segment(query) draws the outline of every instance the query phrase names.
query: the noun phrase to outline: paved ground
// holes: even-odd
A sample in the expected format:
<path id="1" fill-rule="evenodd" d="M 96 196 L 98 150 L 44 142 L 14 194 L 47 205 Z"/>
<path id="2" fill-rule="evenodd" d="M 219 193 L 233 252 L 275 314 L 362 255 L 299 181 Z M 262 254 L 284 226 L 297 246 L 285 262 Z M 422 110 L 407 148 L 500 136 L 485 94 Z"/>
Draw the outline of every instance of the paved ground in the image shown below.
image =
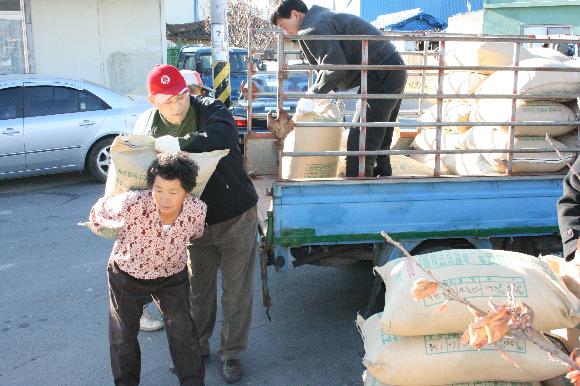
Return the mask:
<path id="1" fill-rule="evenodd" d="M 98 238 L 75 224 L 85 219 L 91 206 L 102 193 L 103 186 L 82 175 L 70 174 L 0 182 L 0 384 L 13 386 L 48 385 L 112 385 L 109 365 L 107 331 L 106 261 L 113 241 Z M 274 306 L 271 311 L 273 322 L 268 322 L 262 308 L 257 274 L 253 322 L 249 348 L 242 356 L 246 374 L 241 385 L 361 385 L 363 345 L 354 323 L 357 311 L 363 309 L 370 290 L 372 277 L 369 263 L 342 268 L 302 267 L 283 273 L 270 273 Z M 177 378 L 167 370 L 170 360 L 165 335 L 163 331 L 140 334 L 143 355 L 142 386 L 178 385 Z M 207 385 L 222 385 L 218 357 L 213 353 L 207 362 Z M 211 343 L 217 345 L 215 336 Z"/>

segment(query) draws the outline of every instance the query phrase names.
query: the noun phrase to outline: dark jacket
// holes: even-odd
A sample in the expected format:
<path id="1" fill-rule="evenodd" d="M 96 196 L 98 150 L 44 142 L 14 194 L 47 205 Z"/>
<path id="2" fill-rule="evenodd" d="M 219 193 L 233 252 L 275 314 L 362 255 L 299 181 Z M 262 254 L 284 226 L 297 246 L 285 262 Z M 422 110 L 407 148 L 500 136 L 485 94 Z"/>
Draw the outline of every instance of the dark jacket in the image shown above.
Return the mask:
<path id="1" fill-rule="evenodd" d="M 335 13 L 323 7 L 313 5 L 303 18 L 299 35 L 383 35 L 378 29 L 358 16 L 342 13 Z M 310 64 L 343 64 L 360 65 L 362 58 L 361 41 L 319 40 L 299 40 L 300 46 Z M 319 72 L 317 80 L 310 90 L 317 94 L 327 93 L 332 90 L 347 90 L 357 86 L 360 81 L 360 70 L 340 71 L 325 70 Z M 369 64 L 382 64 L 390 57 L 397 52 L 395 47 L 391 42 L 384 40 L 378 41 L 369 41 L 368 51 L 369 59 Z"/>
<path id="2" fill-rule="evenodd" d="M 229 154 L 220 160 L 215 171 L 209 180 L 200 198 L 207 204 L 207 211 L 206 222 L 211 225 L 234 218 L 256 205 L 258 198 L 254 187 L 243 166 L 243 158 L 238 145 L 238 132 L 232 115 L 221 101 L 206 97 L 192 96 L 190 100 L 190 109 L 195 109 L 195 125 L 187 135 L 179 138 L 180 149 L 187 152 L 198 153 L 217 150 L 230 149 Z M 153 109 L 148 118 L 149 122 L 143 123 L 145 129 L 133 130 L 137 134 L 151 134 L 151 121 L 158 119 L 159 112 Z"/>
<path id="3" fill-rule="evenodd" d="M 580 180 L 572 171 L 580 175 L 580 156 L 572 166 L 572 170 L 568 172 L 563 182 L 563 195 L 559 200 L 557 204 L 558 216 L 558 220 L 563 246 L 563 255 L 566 260 L 572 260 L 577 247 L 578 239 L 580 235 Z"/>

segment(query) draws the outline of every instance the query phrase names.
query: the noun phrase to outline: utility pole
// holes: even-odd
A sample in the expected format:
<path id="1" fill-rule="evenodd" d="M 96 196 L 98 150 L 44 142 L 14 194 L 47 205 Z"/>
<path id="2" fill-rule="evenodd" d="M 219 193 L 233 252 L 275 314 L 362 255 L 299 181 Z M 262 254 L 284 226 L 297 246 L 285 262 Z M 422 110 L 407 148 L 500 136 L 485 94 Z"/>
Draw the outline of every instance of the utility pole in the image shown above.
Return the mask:
<path id="1" fill-rule="evenodd" d="M 210 4 L 212 55 L 213 79 L 213 84 L 215 91 L 215 98 L 223 102 L 226 106 L 230 106 L 231 91 L 230 80 L 229 48 L 228 43 L 227 8 L 227 0 L 211 0 Z"/>

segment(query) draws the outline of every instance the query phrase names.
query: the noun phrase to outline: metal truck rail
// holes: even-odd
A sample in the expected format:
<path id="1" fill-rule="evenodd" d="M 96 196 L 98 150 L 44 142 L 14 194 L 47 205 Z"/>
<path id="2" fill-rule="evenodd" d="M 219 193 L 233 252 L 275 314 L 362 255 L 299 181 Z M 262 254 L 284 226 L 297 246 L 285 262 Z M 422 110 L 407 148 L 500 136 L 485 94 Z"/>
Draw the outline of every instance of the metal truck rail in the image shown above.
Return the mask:
<path id="1" fill-rule="evenodd" d="M 382 240 L 379 233 L 384 230 L 414 253 L 458 247 L 516 249 L 531 253 L 542 248 L 556 251 L 561 246 L 558 234 L 556 203 L 562 192 L 563 173 L 542 174 L 532 173 L 514 175 L 513 170 L 513 154 L 553 152 L 554 148 L 514 149 L 515 128 L 524 126 L 580 126 L 580 120 L 552 122 L 540 121 L 529 122 L 516 120 L 516 101 L 521 100 L 547 99 L 545 95 L 517 94 L 518 74 L 524 71 L 579 71 L 579 68 L 520 67 L 520 47 L 524 44 L 574 44 L 578 55 L 580 39 L 541 39 L 513 36 L 469 36 L 438 34 L 389 33 L 382 36 L 303 36 L 285 35 L 276 29 L 252 29 L 248 34 L 264 33 L 277 33 L 278 82 L 277 107 L 282 110 L 284 99 L 304 97 L 305 93 L 284 93 L 283 82 L 288 72 L 334 69 L 362 71 L 360 93 L 337 93 L 330 95 L 307 95 L 308 98 L 359 99 L 364 106 L 368 99 L 414 99 L 418 101 L 416 110 L 401 113 L 406 117 L 420 117 L 428 99 L 436 100 L 437 117 L 435 121 L 366 122 L 366 110 L 360 111 L 360 122 L 334 122 L 323 126 L 360 127 L 359 151 L 303 152 L 283 152 L 283 144 L 268 133 L 252 132 L 251 96 L 248 100 L 248 130 L 245 140 L 247 166 L 260 191 L 264 233 L 264 247 L 270 264 L 283 271 L 291 261 L 294 266 L 324 262 L 332 257 L 357 255 L 361 258 L 372 259 L 377 266 L 401 256 L 400 252 Z M 426 48 L 431 41 L 439 42 L 438 54 L 426 51 L 400 54 L 423 55 L 423 65 L 405 65 L 409 76 L 420 77 L 420 89 L 418 93 L 392 94 L 367 94 L 368 70 L 395 70 L 403 66 L 368 65 L 368 41 L 381 39 L 419 41 Z M 360 65 L 287 65 L 284 42 L 299 39 L 307 40 L 361 40 L 363 61 Z M 282 180 L 281 157 L 299 157 L 304 156 L 359 156 L 359 177 L 346 178 Z M 513 44 L 513 64 L 509 66 L 446 66 L 444 60 L 446 44 L 450 42 L 508 42 Z M 512 71 L 515 75 L 511 94 L 443 94 L 443 77 L 448 71 Z M 433 176 L 364 178 L 364 155 L 407 155 L 412 154 L 435 154 Z M 467 149 L 445 150 L 441 148 L 442 130 L 448 126 L 508 126 L 509 144 L 507 149 Z M 443 101 L 455 99 L 511 99 L 511 119 L 507 121 L 485 122 L 446 122 L 443 118 Z M 412 136 L 419 127 L 436 127 L 436 148 L 432 150 L 393 149 L 378 151 L 365 151 L 365 136 L 367 127 L 399 127 L 402 136 Z M 507 171 L 503 176 L 441 176 L 441 154 L 507 153 Z M 435 93 L 425 93 L 426 81 L 429 76 L 437 76 Z M 295 127 L 320 127 L 321 122 L 299 122 Z M 253 95 L 252 78 L 253 68 L 248 70 L 248 95 Z M 248 51 L 250 61 L 260 51 L 253 49 L 250 44 Z M 370 305 L 381 287 L 376 280 Z M 437 65 L 427 64 L 430 56 L 436 57 Z M 564 149 L 567 153 L 580 151 L 578 147 Z M 550 95 L 551 99 L 570 95 Z"/>

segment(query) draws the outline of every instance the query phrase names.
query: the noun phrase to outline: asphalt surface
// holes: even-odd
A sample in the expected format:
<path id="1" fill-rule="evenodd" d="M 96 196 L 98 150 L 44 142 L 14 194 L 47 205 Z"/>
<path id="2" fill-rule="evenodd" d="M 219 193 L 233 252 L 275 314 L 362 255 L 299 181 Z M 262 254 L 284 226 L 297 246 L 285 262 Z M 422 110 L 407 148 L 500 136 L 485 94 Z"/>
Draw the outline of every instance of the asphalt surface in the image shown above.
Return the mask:
<path id="1" fill-rule="evenodd" d="M 0 385 L 18 386 L 45 385 L 113 385 L 110 369 L 107 328 L 107 289 L 106 264 L 113 242 L 95 236 L 76 224 L 87 218 L 90 208 L 103 192 L 103 186 L 86 176 L 77 174 L 65 174 L 0 182 Z M 349 267 L 335 268 L 306 266 L 279 273 L 270 270 L 270 285 L 274 305 L 270 312 L 274 319 L 269 323 L 262 307 L 258 270 L 255 276 L 254 316 L 250 336 L 249 348 L 241 356 L 245 374 L 239 385 L 361 385 L 363 344 L 354 322 L 358 311 L 364 309 L 372 283 L 371 264 L 361 263 Z M 178 378 L 167 369 L 171 362 L 164 331 L 140 334 L 142 357 L 141 386 L 179 385 Z M 206 362 L 206 385 L 223 385 L 218 356 L 213 352 Z M 218 346 L 219 333 L 214 332 L 211 342 L 213 350 Z"/>

